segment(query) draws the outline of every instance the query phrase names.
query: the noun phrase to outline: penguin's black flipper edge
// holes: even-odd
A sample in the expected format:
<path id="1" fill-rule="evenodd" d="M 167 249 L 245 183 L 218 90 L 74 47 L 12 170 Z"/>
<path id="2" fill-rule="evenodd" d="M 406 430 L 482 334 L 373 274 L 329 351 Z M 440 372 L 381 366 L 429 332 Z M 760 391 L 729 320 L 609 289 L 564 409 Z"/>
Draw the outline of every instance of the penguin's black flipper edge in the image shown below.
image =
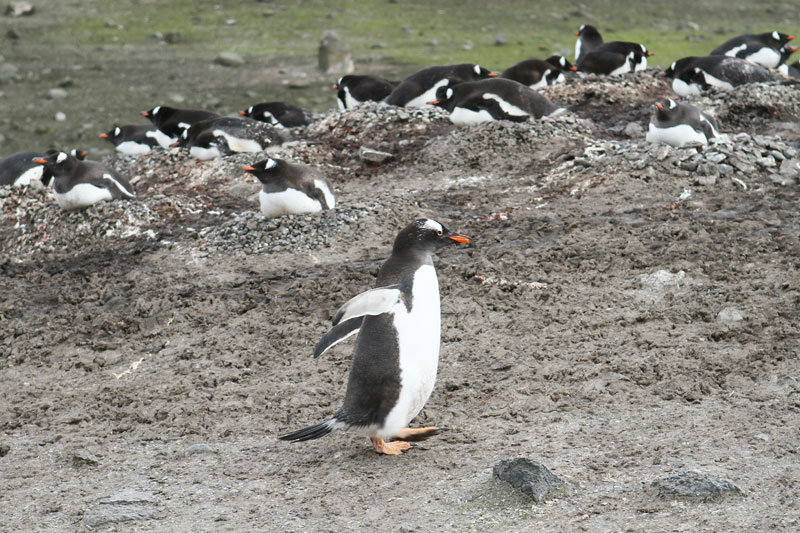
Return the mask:
<path id="1" fill-rule="evenodd" d="M 299 442 L 316 439 L 324 436 L 328 434 L 342 426 L 342 424 L 337 422 L 335 418 L 333 418 L 322 422 L 302 429 L 286 435 L 279 436 L 278 439 L 286 441 Z"/>
<path id="2" fill-rule="evenodd" d="M 315 346 L 313 357 L 317 358 L 333 346 L 345 340 L 359 331 L 363 320 L 363 316 L 358 316 L 345 321 L 338 324 L 329 330 Z"/>

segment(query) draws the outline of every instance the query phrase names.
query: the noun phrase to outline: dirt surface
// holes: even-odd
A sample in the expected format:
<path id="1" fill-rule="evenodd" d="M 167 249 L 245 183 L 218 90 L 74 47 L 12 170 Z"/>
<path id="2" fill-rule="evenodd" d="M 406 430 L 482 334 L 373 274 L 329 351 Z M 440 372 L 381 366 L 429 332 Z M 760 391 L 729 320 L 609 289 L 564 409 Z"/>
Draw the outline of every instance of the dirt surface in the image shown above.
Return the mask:
<path id="1" fill-rule="evenodd" d="M 71 213 L 60 212 L 45 190 L 2 190 L 0 229 L 0 497 L 0 531 L 358 531 L 379 528 L 408 531 L 796 531 L 800 528 L 800 387 L 798 373 L 800 293 L 800 194 L 789 164 L 799 151 L 795 89 L 771 86 L 699 100 L 719 115 L 737 109 L 737 129 L 720 122 L 733 139 L 704 149 L 649 146 L 642 138 L 651 102 L 670 91 L 661 78 L 648 73 L 612 81 L 582 80 L 548 94 L 575 111 L 533 124 L 499 123 L 456 129 L 439 110 L 411 111 L 366 106 L 351 112 L 325 114 L 275 154 L 322 168 L 334 185 L 338 209 L 324 214 L 265 220 L 257 213 L 256 182 L 238 167 L 258 159 L 244 154 L 202 163 L 179 151 L 111 161 L 136 182 L 137 202 L 114 202 Z M 316 361 L 310 355 L 338 305 L 371 286 L 398 230 L 423 215 L 474 238 L 471 246 L 446 249 L 437 260 L 442 300 L 442 348 L 436 389 L 414 425 L 439 425 L 441 433 L 399 457 L 378 456 L 365 439 L 341 432 L 313 442 L 288 444 L 275 437 L 329 417 L 342 402 L 353 343 L 342 343 Z M 571 485 L 570 494 L 538 505 L 491 477 L 494 464 L 516 456 L 538 460 Z M 658 478 L 691 469 L 732 481 L 743 494 L 709 501 L 660 497 L 650 486 Z M 390 151 L 395 160 L 376 167 L 358 159 L 361 145 Z M 621 133 L 632 121 L 644 128 L 630 139 Z M 727 154 L 731 173 L 717 165 L 714 154 Z"/>

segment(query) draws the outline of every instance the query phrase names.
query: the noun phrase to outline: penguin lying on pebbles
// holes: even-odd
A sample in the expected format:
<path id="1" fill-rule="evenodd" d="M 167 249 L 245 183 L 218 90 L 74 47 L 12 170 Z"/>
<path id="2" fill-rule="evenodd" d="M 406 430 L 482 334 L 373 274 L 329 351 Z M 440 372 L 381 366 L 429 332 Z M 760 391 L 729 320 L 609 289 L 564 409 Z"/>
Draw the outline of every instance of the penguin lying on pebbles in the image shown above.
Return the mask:
<path id="1" fill-rule="evenodd" d="M 288 214 L 312 213 L 335 208 L 335 199 L 328 181 L 321 172 L 309 166 L 291 163 L 282 159 L 270 158 L 248 166 L 243 166 L 242 169 L 254 175 L 262 184 L 262 189 L 259 194 L 261 212 L 268 217 L 276 217 Z"/>
<path id="2" fill-rule="evenodd" d="M 593 74 L 616 75 L 631 72 L 638 72 L 647 68 L 647 58 L 653 55 L 643 44 L 621 41 L 604 42 L 599 32 L 593 25 L 582 25 L 578 33 L 576 33 L 579 37 L 576 43 L 576 55 L 575 66 L 578 71 Z"/>
<path id="3" fill-rule="evenodd" d="M 399 83 L 387 80 L 380 77 L 369 75 L 348 75 L 342 77 L 333 85 L 333 89 L 337 91 L 337 102 L 340 110 L 351 109 L 357 105 L 365 101 L 380 101 L 387 97 Z"/>
<path id="4" fill-rule="evenodd" d="M 96 161 L 82 161 L 64 152 L 55 152 L 43 157 L 39 157 L 32 159 L 36 163 L 42 165 L 53 177 L 55 198 L 60 207 L 65 210 L 71 210 L 87 207 L 99 202 L 122 198 L 127 199 L 132 199 L 136 197 L 136 193 L 126 178 L 117 173 L 114 169 Z"/>
<path id="5" fill-rule="evenodd" d="M 312 114 L 295 105 L 283 102 L 265 102 L 248 107 L 238 113 L 242 116 L 267 123 L 273 126 L 280 126 L 288 128 L 299 127 L 310 124 L 312 120 Z"/>
<path id="6" fill-rule="evenodd" d="M 151 124 L 144 124 L 142 125 L 130 125 L 116 126 L 109 131 L 98 135 L 99 138 L 106 139 L 114 145 L 117 152 L 126 155 L 139 155 L 149 153 L 152 148 L 160 146 L 157 138 L 157 128 Z"/>
<path id="7" fill-rule="evenodd" d="M 530 59 L 522 61 L 503 71 L 500 75 L 501 78 L 513 80 L 534 89 L 565 83 L 566 79 L 564 73 L 567 71 L 573 71 L 577 70 L 563 56 L 555 55 L 545 60 L 535 59 Z"/>
<path id="8" fill-rule="evenodd" d="M 777 79 L 774 75 L 764 68 L 739 58 L 719 55 L 693 56 L 682 58 L 674 62 L 664 71 L 664 75 L 673 79 L 672 86 L 673 91 L 680 96 L 697 95 L 712 87 L 727 89 L 749 83 L 773 81 Z"/>
<path id="9" fill-rule="evenodd" d="M 156 139 L 161 147 L 165 148 L 169 148 L 180 136 L 183 132 L 196 122 L 221 116 L 215 113 L 203 110 L 182 109 L 165 106 L 157 106 L 149 110 L 141 112 L 142 116 L 148 118 L 157 129 Z"/>
<path id="10" fill-rule="evenodd" d="M 502 78 L 493 78 L 484 80 L 463 83 L 450 87 L 440 87 L 437 93 L 437 99 L 428 103 L 442 107 L 450 112 L 450 121 L 457 125 L 467 125 L 496 120 L 508 120 L 520 122 L 553 114 L 561 109 L 544 96 L 524 85 L 515 81 Z"/>
<path id="11" fill-rule="evenodd" d="M 710 116 L 693 106 L 677 102 L 672 99 L 666 98 L 656 102 L 646 138 L 648 142 L 679 147 L 689 144 L 707 144 L 710 139 L 719 136 L 715 120 Z"/>
<path id="12" fill-rule="evenodd" d="M 460 83 L 479 80 L 499 75 L 497 73 L 491 72 L 476 64 L 466 63 L 462 64 L 429 67 L 417 72 L 406 78 L 398 84 L 386 98 L 384 102 L 390 105 L 412 107 L 421 107 L 436 98 L 436 93 L 439 88 L 448 85 L 452 86 Z"/>
<path id="13" fill-rule="evenodd" d="M 380 268 L 375 288 L 353 298 L 342 306 L 334 316 L 333 325 L 316 346 L 315 357 L 352 335 L 358 333 L 343 405 L 330 419 L 278 438 L 290 441 L 303 441 L 319 438 L 336 430 L 353 428 L 369 436 L 376 451 L 381 454 L 398 455 L 412 447 L 408 441 L 422 440 L 437 433 L 436 427 L 409 428 L 408 424 L 421 410 L 430 396 L 436 379 L 440 341 L 440 302 L 438 282 L 432 259 L 433 252 L 450 244 L 471 242 L 469 238 L 449 231 L 434 219 L 419 219 L 404 228 L 396 237 L 391 255 Z"/>
<path id="14" fill-rule="evenodd" d="M 34 159 L 43 158 L 56 153 L 56 150 L 49 150 L 45 152 L 28 151 L 15 153 L 4 158 L 0 159 L 0 186 L 28 186 L 35 184 L 36 180 L 40 180 L 45 187 L 49 186 L 53 174 L 44 166 L 34 161 Z M 79 160 L 83 160 L 88 152 L 74 148 L 70 153 Z"/>
<path id="15" fill-rule="evenodd" d="M 216 117 L 197 122 L 184 131 L 177 142 L 172 145 L 189 148 L 191 156 L 201 160 L 206 160 L 234 153 L 246 152 L 250 153 L 261 152 L 270 146 L 282 143 L 287 136 L 267 123 L 243 117 Z"/>
<path id="16" fill-rule="evenodd" d="M 775 31 L 759 34 L 747 34 L 732 38 L 713 50 L 710 55 L 721 55 L 743 59 L 766 68 L 776 68 L 786 60 L 782 56 L 782 49 L 790 40 L 794 39 L 795 35 L 788 35 Z"/>

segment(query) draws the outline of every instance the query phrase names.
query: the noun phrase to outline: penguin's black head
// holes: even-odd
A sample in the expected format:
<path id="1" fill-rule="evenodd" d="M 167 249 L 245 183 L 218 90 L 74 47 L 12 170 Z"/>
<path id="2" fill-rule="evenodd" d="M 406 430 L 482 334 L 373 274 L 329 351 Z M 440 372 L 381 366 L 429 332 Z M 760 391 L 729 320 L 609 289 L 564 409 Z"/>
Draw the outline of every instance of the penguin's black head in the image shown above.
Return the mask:
<path id="1" fill-rule="evenodd" d="M 677 62 L 673 62 L 663 73 L 664 76 L 670 78 L 674 78 L 676 73 Z"/>
<path id="2" fill-rule="evenodd" d="M 678 103 L 674 100 L 670 98 L 664 98 L 657 101 L 654 105 L 655 110 L 655 114 L 662 120 L 666 120 L 677 112 L 678 108 Z"/>
<path id="3" fill-rule="evenodd" d="M 592 26 L 594 25 L 582 24 L 575 36 L 584 37 L 592 37 L 590 38 L 600 37 L 600 34 L 596 27 Z"/>
<path id="4" fill-rule="evenodd" d="M 796 37 L 793 35 L 789 35 L 775 31 L 770 33 L 769 36 L 774 42 L 773 45 L 777 47 L 783 46 L 785 44 L 789 41 L 794 39 Z"/>
<path id="5" fill-rule="evenodd" d="M 117 139 L 121 134 L 121 128 L 117 126 L 105 133 L 101 133 L 97 136 L 102 139 L 106 139 L 113 143 L 115 139 Z"/>
<path id="6" fill-rule="evenodd" d="M 427 103 L 431 105 L 435 105 L 451 111 L 454 97 L 454 91 L 453 87 L 448 84 L 443 86 L 439 87 L 436 92 L 436 99 L 428 102 Z"/>
<path id="7" fill-rule="evenodd" d="M 556 54 L 549 57 L 545 60 L 547 62 L 563 71 L 575 71 L 578 69 L 572 65 L 563 55 Z"/>
<path id="8" fill-rule="evenodd" d="M 288 164 L 284 160 L 275 158 L 269 158 L 250 165 L 242 166 L 242 170 L 251 173 L 261 181 L 269 180 L 271 176 L 279 175 L 280 171 Z"/>
<path id="9" fill-rule="evenodd" d="M 37 157 L 32 160 L 35 163 L 43 165 L 50 174 L 56 177 L 70 173 L 75 165 L 78 164 L 78 159 L 63 151 L 47 150 L 45 157 Z M 49 185 L 49 178 L 48 181 L 45 185 Z"/>
<path id="10" fill-rule="evenodd" d="M 498 73 L 490 71 L 479 65 L 475 64 L 473 67 L 473 71 L 476 78 L 481 79 L 491 77 L 495 77 L 499 75 Z"/>
<path id="11" fill-rule="evenodd" d="M 470 239 L 466 236 L 450 232 L 440 223 L 432 219 L 418 219 L 413 222 L 404 228 L 397 236 L 394 243 L 393 252 L 401 253 L 411 251 L 426 254 L 430 254 L 447 245 L 458 243 L 469 243 Z"/>

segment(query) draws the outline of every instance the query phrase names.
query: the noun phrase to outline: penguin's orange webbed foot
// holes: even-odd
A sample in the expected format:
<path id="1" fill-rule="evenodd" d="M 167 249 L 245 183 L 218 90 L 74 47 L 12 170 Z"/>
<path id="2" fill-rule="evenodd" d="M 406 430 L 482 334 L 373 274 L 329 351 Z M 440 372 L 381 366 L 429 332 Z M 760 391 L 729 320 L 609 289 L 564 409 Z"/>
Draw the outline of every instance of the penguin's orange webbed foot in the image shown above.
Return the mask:
<path id="1" fill-rule="evenodd" d="M 425 427 L 423 428 L 405 428 L 399 432 L 396 438 L 409 441 L 421 441 L 439 433 L 438 428 L 434 427 Z"/>
<path id="2" fill-rule="evenodd" d="M 389 455 L 400 455 L 412 447 L 412 444 L 401 440 L 388 442 L 376 437 L 372 437 L 371 440 L 377 453 Z"/>

